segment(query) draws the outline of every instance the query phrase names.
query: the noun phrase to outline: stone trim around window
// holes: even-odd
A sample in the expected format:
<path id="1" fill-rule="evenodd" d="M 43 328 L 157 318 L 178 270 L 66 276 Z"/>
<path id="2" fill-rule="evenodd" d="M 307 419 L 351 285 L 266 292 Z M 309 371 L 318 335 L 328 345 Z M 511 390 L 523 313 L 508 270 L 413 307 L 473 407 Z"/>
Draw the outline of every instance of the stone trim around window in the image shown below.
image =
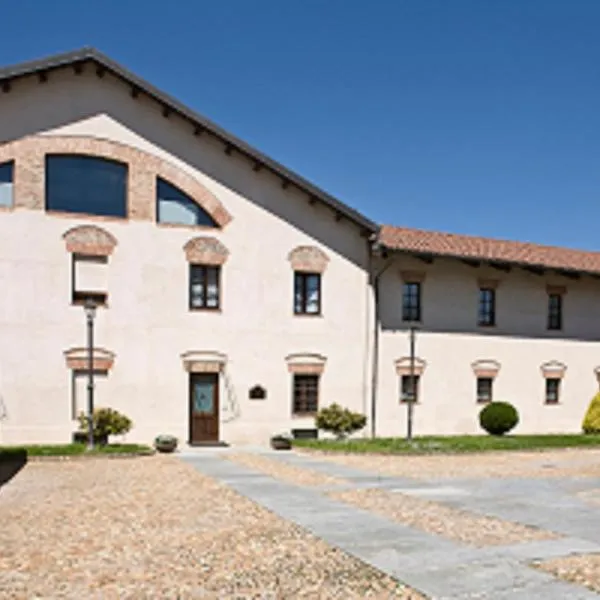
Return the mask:
<path id="1" fill-rule="evenodd" d="M 288 258 L 294 271 L 298 272 L 319 273 L 324 273 L 327 267 L 329 260 L 328 256 L 319 248 L 312 246 L 299 246 L 288 253 Z"/>
<path id="2" fill-rule="evenodd" d="M 62 235 L 66 243 L 66 248 L 68 252 L 76 254 L 82 254 L 88 256 L 110 256 L 117 244 L 116 238 L 111 234 L 105 230 L 95 225 L 81 225 L 68 230 Z"/>
<path id="3" fill-rule="evenodd" d="M 541 365 L 540 369 L 543 377 L 546 379 L 561 379 L 564 377 L 567 367 L 565 364 L 558 361 L 550 361 Z"/>
<path id="4" fill-rule="evenodd" d="M 472 368 L 477 379 L 478 378 L 490 378 L 494 379 L 497 375 L 500 369 L 500 363 L 497 361 L 489 359 L 483 359 L 475 361 L 471 364 Z"/>
<path id="5" fill-rule="evenodd" d="M 219 266 L 224 264 L 229 256 L 229 251 L 220 241 L 213 237 L 205 236 L 201 236 L 190 239 L 183 247 L 188 262 L 192 264 L 197 264 L 213 266 Z"/>
<path id="6" fill-rule="evenodd" d="M 203 185 L 192 176 L 173 164 L 152 154 L 128 145 L 104 139 L 82 136 L 60 136 L 38 135 L 26 137 L 0 145 L 0 164 L 14 159 L 13 194 L 13 207 L 35 210 L 45 210 L 45 155 L 50 154 L 67 154 L 96 156 L 126 163 L 129 171 L 128 182 L 128 218 L 134 220 L 156 221 L 156 181 L 159 177 L 173 184 L 193 199 L 222 228 L 233 219 L 219 200 Z"/>
<path id="7" fill-rule="evenodd" d="M 321 355 L 310 353 L 299 353 L 289 355 L 285 358 L 290 373 L 297 374 L 316 375 L 320 375 L 323 373 L 327 358 Z"/>
<path id="8" fill-rule="evenodd" d="M 222 372 L 227 362 L 227 355 L 213 351 L 187 351 L 181 355 L 184 368 L 187 372 L 194 373 L 217 373 Z"/>
<path id="9" fill-rule="evenodd" d="M 411 376 L 410 361 L 410 357 L 402 357 L 394 362 L 397 375 L 400 376 Z M 414 362 L 414 376 L 422 376 L 426 366 L 426 361 L 419 357 L 415 357 Z"/>
<path id="10" fill-rule="evenodd" d="M 70 370 L 85 371 L 89 368 L 88 348 L 72 348 L 64 352 L 67 366 Z M 110 371 L 114 363 L 115 354 L 103 348 L 95 347 L 92 352 L 93 371 Z"/>

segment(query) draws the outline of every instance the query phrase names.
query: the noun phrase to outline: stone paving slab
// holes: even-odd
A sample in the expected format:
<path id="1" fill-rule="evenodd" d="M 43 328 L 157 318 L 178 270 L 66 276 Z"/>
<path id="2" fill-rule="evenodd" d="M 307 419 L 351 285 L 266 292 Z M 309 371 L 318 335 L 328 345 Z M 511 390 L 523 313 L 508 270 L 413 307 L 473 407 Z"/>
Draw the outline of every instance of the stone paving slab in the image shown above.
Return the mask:
<path id="1" fill-rule="evenodd" d="M 247 468 L 207 453 L 199 457 L 189 456 L 183 457 L 200 471 L 224 482 L 237 491 L 281 516 L 303 527 L 320 538 L 433 598 L 453 600 L 504 598 L 526 598 L 593 600 L 600 596 L 577 585 L 559 581 L 550 575 L 527 566 L 523 561 L 564 555 L 573 552 L 587 552 L 600 550 L 596 545 L 581 539 L 555 540 L 481 549 L 469 548 L 451 541 L 398 524 L 364 510 L 327 498 L 317 489 L 305 488 L 276 480 L 264 474 L 250 476 Z M 314 468 L 314 461 L 286 452 L 281 459 L 306 468 Z M 359 486 L 361 474 L 352 473 L 355 477 L 354 482 Z M 334 476 L 345 477 L 336 468 Z M 327 474 L 333 474 L 328 468 L 331 463 L 327 463 Z M 419 487 L 424 487 L 422 482 L 414 482 Z M 395 485 L 405 482 L 394 479 Z"/>

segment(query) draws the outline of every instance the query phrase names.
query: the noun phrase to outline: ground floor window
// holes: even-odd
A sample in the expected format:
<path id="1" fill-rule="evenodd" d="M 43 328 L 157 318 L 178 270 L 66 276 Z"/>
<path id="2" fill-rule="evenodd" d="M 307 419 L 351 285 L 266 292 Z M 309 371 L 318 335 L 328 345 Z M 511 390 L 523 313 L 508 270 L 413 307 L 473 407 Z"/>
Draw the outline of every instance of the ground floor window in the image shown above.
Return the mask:
<path id="1" fill-rule="evenodd" d="M 420 378 L 419 375 L 401 375 L 401 394 L 400 398 L 402 403 L 411 402 L 418 402 L 418 398 L 419 382 Z"/>
<path id="2" fill-rule="evenodd" d="M 74 420 L 78 418 L 81 413 L 87 414 L 88 408 L 88 370 L 72 370 L 72 377 L 71 408 L 71 416 Z M 102 402 L 102 398 L 106 399 L 103 389 L 105 387 L 108 375 L 108 371 L 104 370 L 94 370 L 94 403 L 96 407 L 100 406 L 99 401 Z"/>
<path id="3" fill-rule="evenodd" d="M 560 390 L 560 378 L 546 378 L 545 391 L 545 402 L 548 404 L 555 404 L 559 402 Z"/>
<path id="4" fill-rule="evenodd" d="M 478 377 L 476 386 L 477 400 L 478 403 L 487 403 L 492 401 L 493 381 L 492 377 Z"/>
<path id="5" fill-rule="evenodd" d="M 294 415 L 309 415 L 314 414 L 318 411 L 319 397 L 319 375 L 307 374 L 294 374 L 293 379 L 293 403 L 292 410 Z"/>

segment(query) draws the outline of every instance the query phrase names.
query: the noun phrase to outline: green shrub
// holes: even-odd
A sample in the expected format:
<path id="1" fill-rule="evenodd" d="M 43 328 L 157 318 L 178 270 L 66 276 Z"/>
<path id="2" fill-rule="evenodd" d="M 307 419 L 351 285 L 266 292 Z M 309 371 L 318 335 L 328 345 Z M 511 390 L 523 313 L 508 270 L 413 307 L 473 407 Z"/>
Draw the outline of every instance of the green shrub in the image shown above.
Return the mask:
<path id="1" fill-rule="evenodd" d="M 353 412 L 335 403 L 330 406 L 322 409 L 317 413 L 315 421 L 316 427 L 325 431 L 328 431 L 336 435 L 340 439 L 345 437 L 350 434 L 360 430 L 366 425 L 366 416 Z"/>
<path id="2" fill-rule="evenodd" d="M 584 418 L 582 426 L 583 432 L 586 434 L 600 434 L 600 393 L 597 393 L 590 403 Z"/>
<path id="3" fill-rule="evenodd" d="M 515 407 L 509 403 L 503 402 L 491 402 L 484 407 L 480 412 L 479 417 L 479 421 L 481 426 L 488 434 L 501 436 L 511 430 L 519 423 L 519 416 Z"/>
<path id="4" fill-rule="evenodd" d="M 99 439 L 113 435 L 121 435 L 130 431 L 133 424 L 131 420 L 126 416 L 111 408 L 99 408 L 94 411 L 93 418 L 93 427 L 94 437 Z M 88 425 L 88 416 L 82 412 L 79 417 L 80 431 L 87 431 Z"/>

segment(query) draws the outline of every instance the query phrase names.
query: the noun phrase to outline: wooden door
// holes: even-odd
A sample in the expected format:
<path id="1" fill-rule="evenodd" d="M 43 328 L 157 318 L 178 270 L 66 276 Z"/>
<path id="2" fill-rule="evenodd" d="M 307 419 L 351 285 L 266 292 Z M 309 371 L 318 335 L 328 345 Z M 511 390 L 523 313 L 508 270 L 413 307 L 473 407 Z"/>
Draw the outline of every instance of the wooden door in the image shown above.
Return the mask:
<path id="1" fill-rule="evenodd" d="M 219 377 L 217 373 L 190 373 L 190 387 L 189 391 L 190 409 L 190 444 L 198 443 L 215 442 L 219 441 Z"/>

